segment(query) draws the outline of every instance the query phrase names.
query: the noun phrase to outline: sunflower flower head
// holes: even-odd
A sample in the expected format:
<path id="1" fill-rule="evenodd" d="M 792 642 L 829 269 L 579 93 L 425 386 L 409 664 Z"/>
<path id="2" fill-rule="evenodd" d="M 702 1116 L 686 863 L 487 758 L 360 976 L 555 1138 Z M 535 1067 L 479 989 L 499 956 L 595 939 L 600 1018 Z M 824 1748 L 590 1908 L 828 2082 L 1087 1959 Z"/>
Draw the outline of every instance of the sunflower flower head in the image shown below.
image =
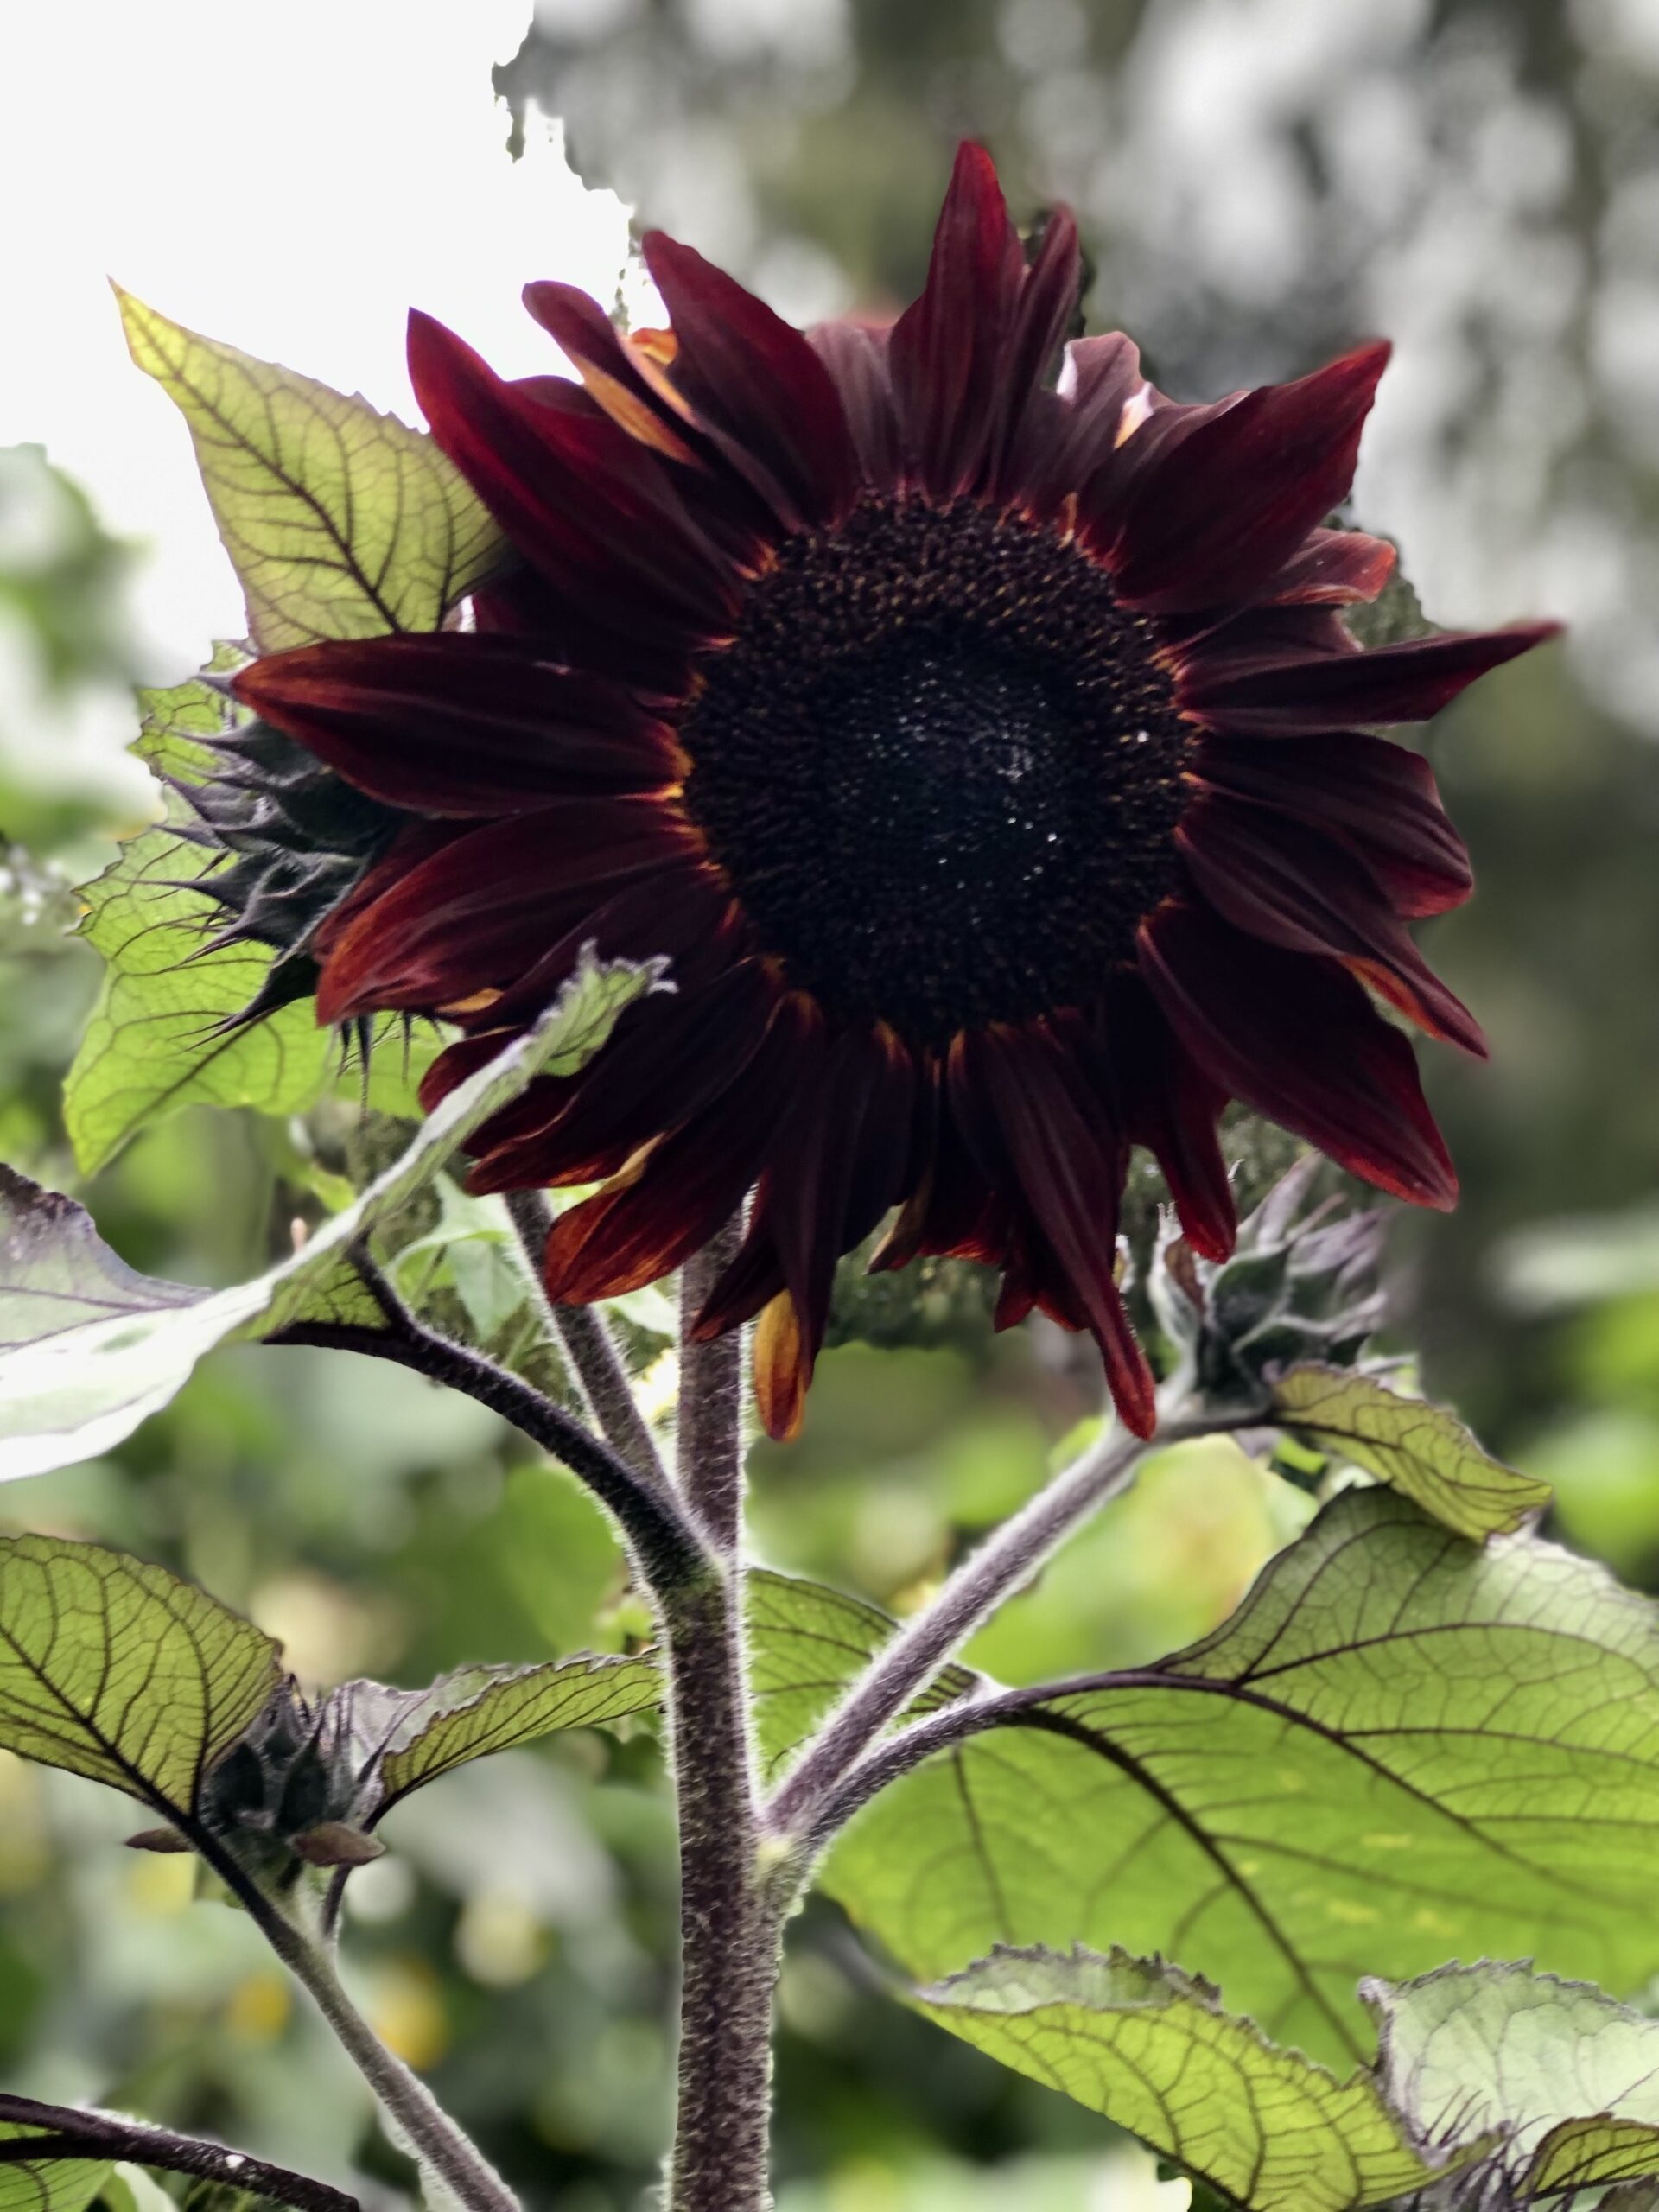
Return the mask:
<path id="1" fill-rule="evenodd" d="M 305 941 L 325 1021 L 400 1009 L 459 1025 L 426 1085 L 429 1104 L 536 1018 L 591 938 L 601 957 L 671 957 L 677 991 L 641 1001 L 579 1076 L 540 1081 L 477 1139 L 474 1190 L 599 1184 L 556 1223 L 544 1258 L 550 1294 L 571 1302 L 617 1295 L 677 1268 L 750 1198 L 746 1237 L 696 1323 L 709 1335 L 753 1320 L 758 1402 L 772 1434 L 798 1427 L 840 1255 L 892 1217 L 873 1265 L 954 1254 L 1001 1268 L 1000 1323 L 1039 1310 L 1096 1338 L 1122 1417 L 1147 1433 L 1154 1383 L 1114 1279 L 1118 1211 L 1132 1147 L 1156 1154 L 1192 1251 L 1219 1263 L 1236 1238 L 1217 1117 L 1236 1097 L 1395 1196 L 1446 1207 L 1456 1185 L 1398 1020 L 1478 1052 L 1476 1023 L 1422 962 L 1406 926 L 1467 896 L 1470 870 L 1426 764 L 1374 727 L 1427 719 L 1474 677 L 1548 635 L 1541 626 L 1358 649 L 1342 610 L 1382 590 L 1392 548 L 1324 522 L 1344 497 L 1387 348 L 1370 344 L 1297 382 L 1185 406 L 1154 389 L 1122 335 L 1071 340 L 1081 275 L 1076 227 L 1061 211 L 1024 251 L 985 154 L 960 153 L 920 297 L 887 327 L 848 320 L 798 331 L 689 247 L 653 233 L 644 249 L 672 327 L 626 335 L 582 292 L 547 281 L 524 296 L 580 376 L 507 381 L 429 317 L 411 319 L 410 373 L 435 435 L 511 540 L 517 564 L 476 592 L 470 629 L 309 645 L 253 662 L 232 682 L 241 702 L 378 813 Z"/>

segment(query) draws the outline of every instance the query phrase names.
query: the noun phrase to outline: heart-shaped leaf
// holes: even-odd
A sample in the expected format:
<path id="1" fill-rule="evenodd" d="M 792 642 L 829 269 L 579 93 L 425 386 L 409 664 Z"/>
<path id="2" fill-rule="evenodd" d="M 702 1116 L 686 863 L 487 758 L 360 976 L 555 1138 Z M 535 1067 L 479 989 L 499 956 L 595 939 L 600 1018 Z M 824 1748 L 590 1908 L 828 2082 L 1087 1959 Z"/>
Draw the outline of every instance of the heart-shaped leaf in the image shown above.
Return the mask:
<path id="1" fill-rule="evenodd" d="M 1432 2183 L 1449 2162 L 1413 2143 L 1368 2071 L 1341 2079 L 1295 2051 L 1274 2045 L 1250 2021 L 1226 2012 L 1215 1989 L 1160 1961 L 1076 1949 L 1070 1953 L 1003 1948 L 917 1997 L 918 2008 L 939 2024 L 1013 2069 L 1104 2115 L 1246 2212 L 1363 2212 Z"/>
<path id="2" fill-rule="evenodd" d="M 531 1029 L 459 1086 L 426 1120 L 401 1159 L 318 1231 L 302 1252 L 252 1281 L 215 1294 L 137 1276 L 103 1244 L 85 1210 L 7 1170 L 0 1170 L 0 1339 L 10 1347 L 0 1362 L 0 1480 L 38 1473 L 105 1452 L 171 1399 L 207 1351 L 231 1338 L 266 1337 L 303 1319 L 375 1325 L 380 1315 L 352 1263 L 351 1250 L 394 1217 L 481 1125 L 540 1073 L 572 1074 L 601 1047 L 623 1007 L 662 982 L 663 963 L 596 962 L 588 950 L 555 1002 Z M 79 1301 L 66 1325 L 55 1292 L 64 1279 L 105 1285 L 103 1311 Z"/>
<path id="3" fill-rule="evenodd" d="M 185 416 L 219 532 L 247 597 L 250 636 L 264 652 L 325 639 L 353 639 L 396 631 L 436 631 L 448 610 L 502 559 L 503 540 L 490 514 L 430 437 L 320 383 L 181 327 L 117 287 L 117 296 L 133 361 L 162 385 Z"/>
<path id="4" fill-rule="evenodd" d="M 1547 1967 L 1630 1990 L 1659 1968 L 1651 1876 L 1659 1835 L 1659 1609 L 1592 1566 L 1527 1534 L 1470 1547 L 1387 1489 L 1344 1491 L 1262 1574 L 1236 1613 L 1215 1635 L 1156 1665 L 1041 1689 L 999 1693 L 986 1684 L 929 1726 L 959 1728 L 960 1738 L 868 1805 L 832 1852 L 824 1884 L 914 1978 L 932 1980 L 996 1945 L 1126 1944 L 1200 1970 L 1271 2033 L 1336 2064 L 1363 2055 L 1367 2039 L 1354 1988 L 1364 1974 L 1408 1980 L 1457 1956 L 1535 1955 Z M 880 1643 L 880 1615 L 814 1588 L 803 1597 L 798 1636 L 785 1586 L 772 1585 L 759 1625 L 756 1669 L 763 1746 L 775 1769 Z"/>
<path id="5" fill-rule="evenodd" d="M 23 1757 L 75 1772 L 125 1791 L 177 1823 L 195 1819 L 205 1775 L 263 1713 L 282 1681 L 279 1647 L 252 1624 L 157 1567 L 92 1545 L 34 1535 L 0 1540 L 0 1745 Z"/>
<path id="6" fill-rule="evenodd" d="M 1368 1981 L 1362 1992 L 1379 2026 L 1377 2072 L 1382 2090 L 1420 2144 L 1456 2145 L 1484 2133 L 1502 2138 L 1490 2161 L 1509 2192 L 1503 2202 L 1524 2204 L 1571 2192 L 1659 2177 L 1659 2023 L 1615 2002 L 1595 1987 L 1535 1973 L 1523 1965 L 1484 1964 L 1441 1969 L 1401 1987 Z"/>
<path id="7" fill-rule="evenodd" d="M 379 1738 L 373 1757 L 378 1794 L 368 1822 L 372 1826 L 409 1792 L 470 1761 L 521 1745 L 556 1732 L 596 1726 L 654 1709 L 662 1703 L 661 1670 L 649 1652 L 623 1656 L 582 1655 L 527 1666 L 472 1666 L 445 1675 L 423 1691 L 385 1693 L 396 1705 L 373 1719 L 365 1711 L 355 1724 L 360 1735 L 367 1726 Z M 335 1697 L 376 1690 L 377 1685 L 355 1684 Z"/>
<path id="8" fill-rule="evenodd" d="M 1273 1382 L 1273 1411 L 1282 1422 L 1319 1449 L 1346 1459 L 1411 1498 L 1443 1525 L 1472 1541 L 1513 1532 L 1532 1522 L 1549 1505 L 1549 1486 L 1504 1465 L 1486 1453 L 1459 1417 L 1447 1408 L 1392 1391 L 1374 1376 L 1310 1363 L 1288 1369 Z"/>

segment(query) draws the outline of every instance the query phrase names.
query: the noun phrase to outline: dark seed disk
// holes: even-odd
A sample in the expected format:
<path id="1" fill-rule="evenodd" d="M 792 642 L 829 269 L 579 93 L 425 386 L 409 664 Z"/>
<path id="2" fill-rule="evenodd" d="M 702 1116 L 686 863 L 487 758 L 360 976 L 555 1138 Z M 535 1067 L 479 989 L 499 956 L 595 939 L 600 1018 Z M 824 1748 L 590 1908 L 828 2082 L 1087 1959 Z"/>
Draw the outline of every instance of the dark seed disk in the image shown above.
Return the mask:
<path id="1" fill-rule="evenodd" d="M 1119 607 L 1105 570 L 1049 531 L 974 504 L 868 499 L 836 532 L 791 537 L 746 595 L 735 641 L 702 663 L 702 687 L 680 732 L 693 763 L 685 798 L 764 940 L 832 1013 L 885 1018 L 913 1039 L 942 1041 L 959 1028 L 1090 1001 L 1111 969 L 1132 957 L 1135 925 L 1171 885 L 1186 734 L 1146 622 Z"/>

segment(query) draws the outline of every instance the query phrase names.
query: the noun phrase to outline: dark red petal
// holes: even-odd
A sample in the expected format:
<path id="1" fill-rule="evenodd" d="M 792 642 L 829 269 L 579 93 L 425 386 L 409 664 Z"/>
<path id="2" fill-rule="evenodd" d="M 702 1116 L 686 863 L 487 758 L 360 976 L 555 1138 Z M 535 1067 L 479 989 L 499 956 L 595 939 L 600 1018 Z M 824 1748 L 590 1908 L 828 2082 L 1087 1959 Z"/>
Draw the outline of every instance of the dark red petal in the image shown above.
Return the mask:
<path id="1" fill-rule="evenodd" d="M 1016 1188 L 1041 1255 L 1052 1263 L 1033 1277 L 1033 1287 L 1050 1272 L 1062 1313 L 1075 1301 L 1101 1349 L 1113 1398 L 1124 1423 L 1138 1436 L 1151 1434 L 1156 1417 L 1154 1377 L 1133 1332 L 1116 1282 L 1117 1218 L 1127 1161 L 1118 1134 L 1084 1112 L 1076 1077 L 1061 1046 L 1043 1033 L 996 1028 L 962 1034 L 953 1042 L 946 1071 L 952 1105 L 982 1173 L 994 1184 Z"/>
<path id="2" fill-rule="evenodd" d="M 1389 541 L 1355 532 L 1319 528 L 1312 531 L 1301 546 L 1265 584 L 1260 596 L 1268 603 L 1341 605 L 1375 601 L 1391 576 L 1396 565 L 1396 550 Z"/>
<path id="3" fill-rule="evenodd" d="M 1470 895 L 1473 880 L 1465 846 L 1443 810 L 1430 765 L 1421 756 L 1385 739 L 1352 732 L 1263 742 L 1206 734 L 1197 750 L 1196 773 L 1205 785 L 1269 806 L 1342 836 L 1353 846 L 1386 890 L 1398 913 L 1412 918 L 1433 915 L 1459 905 Z"/>
<path id="4" fill-rule="evenodd" d="M 565 902 L 568 929 L 478 1017 L 486 1026 L 529 1020 L 547 1005 L 576 965 L 583 946 L 591 943 L 599 959 L 669 959 L 676 988 L 699 988 L 748 949 L 738 940 L 746 935 L 722 876 L 702 852 L 686 847 L 624 880 L 621 887 L 595 904 L 582 896 Z"/>
<path id="5" fill-rule="evenodd" d="M 751 1316 L 782 1286 L 793 1298 L 804 1381 L 808 1381 L 827 1325 L 836 1261 L 871 1231 L 899 1193 L 910 1158 L 915 1073 L 910 1054 L 891 1030 L 845 1031 L 829 1045 L 823 1065 L 801 1084 L 760 1185 L 743 1248 L 714 1289 L 699 1319 L 697 1334 L 715 1334 Z"/>
<path id="6" fill-rule="evenodd" d="M 471 1147 L 478 1158 L 467 1187 L 480 1193 L 530 1186 L 591 1182 L 613 1173 L 640 1145 L 688 1122 L 724 1092 L 758 1049 L 779 993 L 762 964 L 751 959 L 699 989 L 651 995 L 625 1010 L 609 1042 L 587 1067 L 569 1079 L 544 1079 L 481 1129 Z"/>
<path id="7" fill-rule="evenodd" d="M 699 524 L 739 566 L 751 566 L 775 528 L 779 510 L 787 504 L 775 481 L 754 457 L 741 451 L 715 425 L 704 420 L 645 346 L 625 340 L 597 303 L 574 286 L 545 280 L 524 287 L 524 300 L 531 313 L 555 339 L 581 373 L 584 389 L 613 423 L 673 465 L 676 491 Z"/>
<path id="8" fill-rule="evenodd" d="M 637 1158 L 610 1185 L 558 1217 L 549 1240 L 544 1262 L 548 1294 L 560 1302 L 585 1303 L 637 1288 L 677 1268 L 728 1221 L 766 1163 L 778 1123 L 822 1018 L 810 1001 L 794 993 L 779 1002 L 761 1048 L 715 1103 Z"/>
<path id="9" fill-rule="evenodd" d="M 526 558 L 601 627 L 636 635 L 647 625 L 660 626 L 670 647 L 724 635 L 737 601 L 731 567 L 691 522 L 652 454 L 600 412 L 550 404 L 498 377 L 472 349 L 432 319 L 415 313 L 409 321 L 409 366 L 414 388 L 439 445 L 464 474 Z M 581 398 L 577 387 L 554 387 Z"/>
<path id="10" fill-rule="evenodd" d="M 1201 795 L 1188 806 L 1177 831 L 1177 842 L 1200 894 L 1232 925 L 1288 951 L 1336 957 L 1422 1028 L 1484 1058 L 1485 1044 L 1473 1016 L 1427 967 L 1369 871 L 1351 850 L 1304 823 L 1219 792 Z"/>
<path id="11" fill-rule="evenodd" d="M 1201 908 L 1171 901 L 1141 926 L 1141 963 L 1150 988 L 1179 1039 L 1212 1079 L 1249 1106 L 1302 1136 L 1356 1173 L 1406 1200 L 1445 1210 L 1456 1202 L 1456 1177 L 1421 1092 L 1412 1049 L 1404 1036 L 1375 1011 L 1360 985 L 1336 962 L 1286 952 L 1245 937 Z"/>
<path id="12" fill-rule="evenodd" d="M 669 730 L 618 685 L 550 665 L 520 641 L 474 634 L 445 632 L 315 644 L 254 660 L 232 680 L 235 696 L 319 756 L 355 787 L 404 809 L 443 816 L 495 816 L 543 806 L 563 796 L 650 790 L 683 777 L 686 766 Z"/>
<path id="13" fill-rule="evenodd" d="M 1116 977 L 1096 1021 L 1103 1051 L 1118 1098 L 1119 1116 L 1126 1136 L 1153 1152 L 1164 1175 L 1187 1240 L 1203 1256 L 1220 1262 L 1230 1255 L 1236 1237 L 1236 1217 L 1232 1185 L 1218 1140 L 1217 1124 L 1228 1095 L 1197 1065 L 1154 1004 L 1139 976 Z"/>
<path id="14" fill-rule="evenodd" d="M 1024 274 L 1023 262 L 990 157 L 976 144 L 962 145 L 937 228 L 928 276 L 922 295 L 895 323 L 889 340 L 888 363 L 908 452 L 923 485 L 941 499 L 959 496 L 977 480 L 985 467 L 1000 406 L 1001 365 Z"/>
<path id="15" fill-rule="evenodd" d="M 1248 594 L 1287 560 L 1311 529 L 1345 497 L 1351 485 L 1363 425 L 1390 348 L 1373 343 L 1294 383 L 1251 391 L 1169 448 L 1141 479 L 1124 516 L 1113 561 L 1121 595 L 1138 607 L 1160 613 L 1213 606 Z"/>
<path id="16" fill-rule="evenodd" d="M 1315 734 L 1357 724 L 1374 725 L 1428 721 L 1480 676 L 1559 634 L 1560 624 L 1539 622 L 1484 633 L 1454 633 L 1352 653 L 1287 658 L 1237 672 L 1199 660 L 1185 671 L 1179 685 L 1180 703 L 1186 711 L 1227 731 L 1276 736 Z"/>
<path id="17" fill-rule="evenodd" d="M 819 525 L 844 515 L 856 493 L 857 469 L 851 437 L 836 383 L 806 336 L 693 249 L 654 231 L 642 241 L 646 264 L 669 308 L 678 350 L 677 378 L 698 410 L 750 448 L 785 488 L 803 520 Z"/>
<path id="18" fill-rule="evenodd" d="M 1057 207 L 1051 211 L 1041 241 L 1017 297 L 1004 362 L 999 372 L 1002 426 L 996 438 L 991 481 L 995 497 L 1011 499 L 1021 492 L 1020 464 L 1028 446 L 1027 415 L 1033 410 L 1044 417 L 1056 405 L 1044 382 L 1075 317 L 1083 275 L 1076 222 L 1069 207 Z"/>
<path id="19" fill-rule="evenodd" d="M 318 997 L 319 1019 L 334 1023 L 368 1011 L 399 1008 L 434 1010 L 516 979 L 582 918 L 626 884 L 696 849 L 689 825 L 655 800 L 580 800 L 470 830 L 402 875 L 348 920 L 328 944 Z"/>
<path id="20" fill-rule="evenodd" d="M 886 488 L 897 485 L 901 474 L 900 438 L 887 362 L 888 330 L 840 320 L 817 325 L 806 334 L 836 382 L 855 450 L 861 474 L 865 483 Z"/>

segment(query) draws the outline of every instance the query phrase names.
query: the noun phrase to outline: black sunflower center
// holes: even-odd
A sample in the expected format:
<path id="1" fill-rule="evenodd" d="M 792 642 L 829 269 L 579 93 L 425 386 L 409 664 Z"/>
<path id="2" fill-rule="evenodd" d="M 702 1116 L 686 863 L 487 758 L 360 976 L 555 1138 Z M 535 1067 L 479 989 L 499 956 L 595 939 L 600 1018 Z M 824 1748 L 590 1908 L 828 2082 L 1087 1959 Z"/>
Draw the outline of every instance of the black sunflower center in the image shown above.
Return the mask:
<path id="1" fill-rule="evenodd" d="M 681 736 L 693 764 L 685 800 L 763 939 L 797 982 L 838 1014 L 881 1017 L 915 1039 L 939 1041 L 961 1028 L 1090 1001 L 1133 950 L 1134 927 L 1170 887 L 1185 734 L 1147 622 L 1120 608 L 1104 569 L 1051 531 L 967 501 L 942 510 L 920 499 L 868 499 L 836 531 L 791 537 L 747 593 L 734 643 L 708 656 Z"/>

